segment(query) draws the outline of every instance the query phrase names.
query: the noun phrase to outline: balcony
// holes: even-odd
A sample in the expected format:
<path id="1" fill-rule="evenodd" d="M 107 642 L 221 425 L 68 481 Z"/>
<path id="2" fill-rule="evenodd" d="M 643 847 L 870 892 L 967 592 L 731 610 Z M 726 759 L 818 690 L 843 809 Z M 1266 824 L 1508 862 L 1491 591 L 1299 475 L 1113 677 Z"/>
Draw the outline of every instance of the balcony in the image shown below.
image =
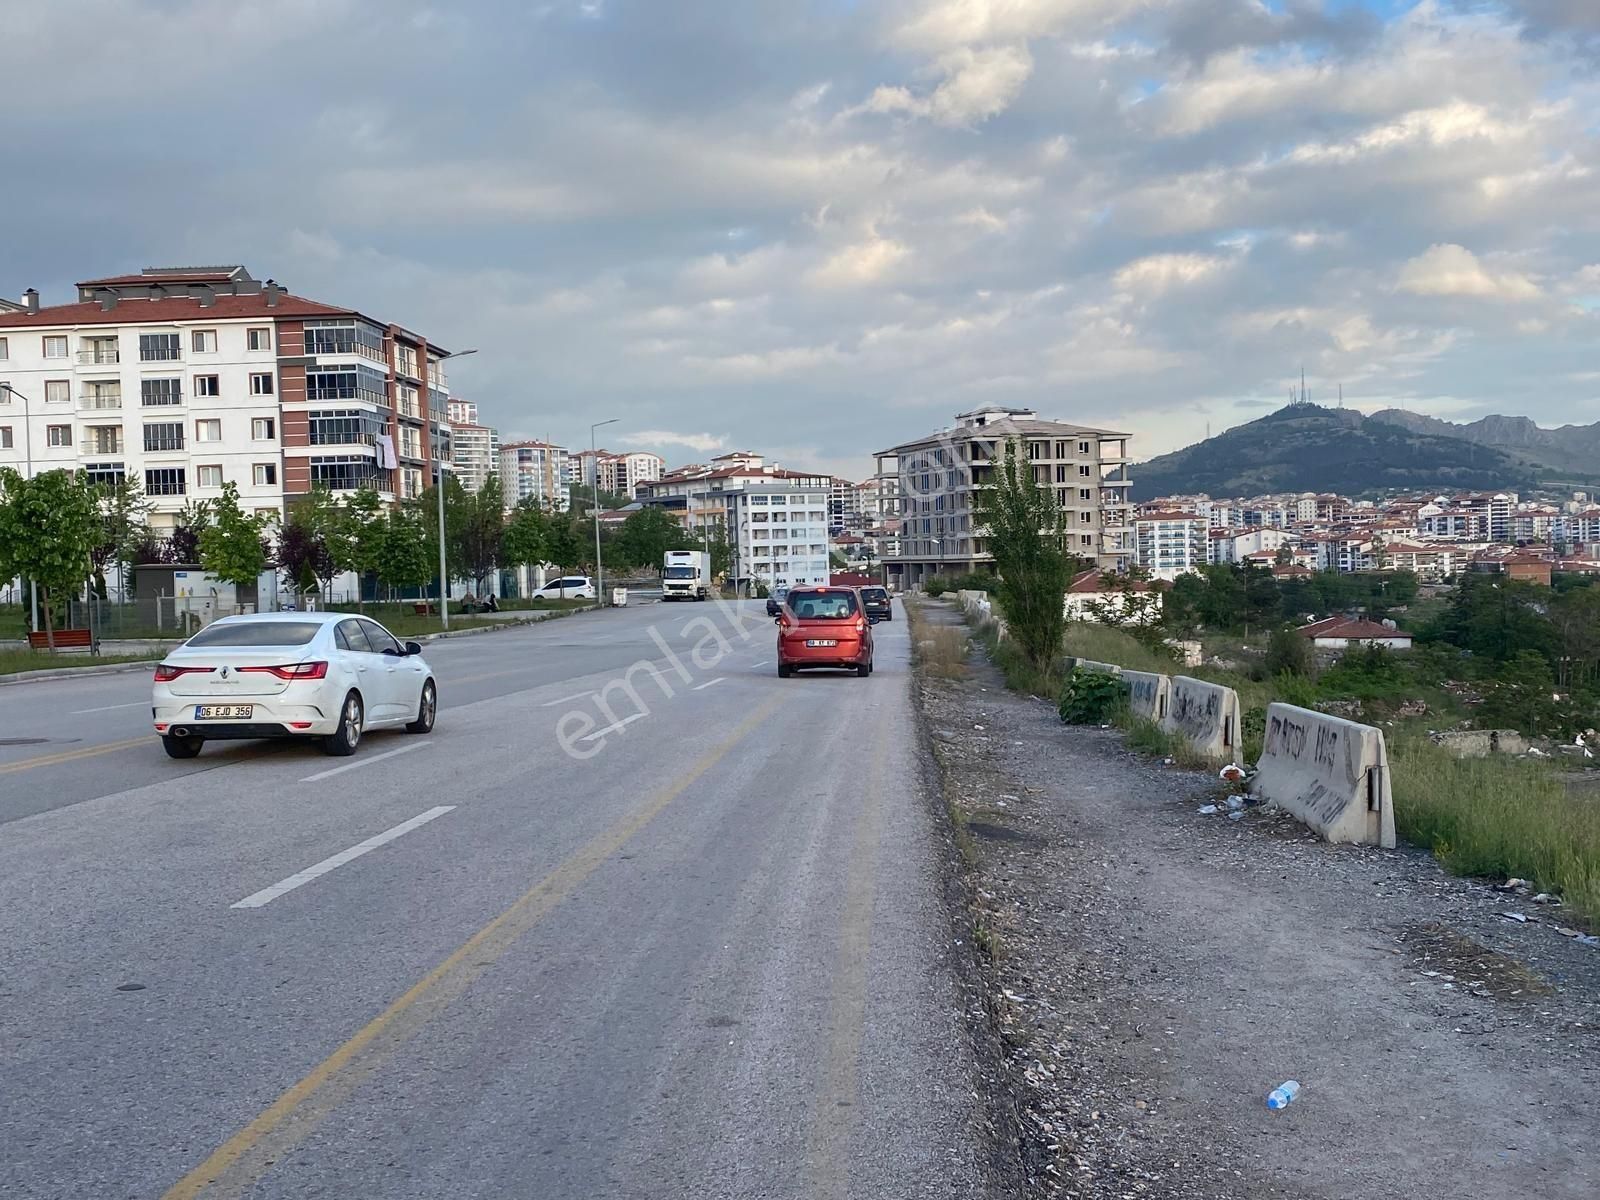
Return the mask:
<path id="1" fill-rule="evenodd" d="M 120 391 L 115 393 L 95 392 L 85 392 L 80 394 L 79 401 L 79 409 L 85 411 L 107 411 L 122 410 L 122 399 Z"/>
<path id="2" fill-rule="evenodd" d="M 120 353 L 117 347 L 113 346 L 102 349 L 88 349 L 77 352 L 76 361 L 80 366 L 103 366 L 116 365 L 120 363 Z"/>
<path id="3" fill-rule="evenodd" d="M 80 442 L 80 454 L 86 457 L 109 457 L 120 456 L 125 453 L 126 444 L 119 431 L 119 436 L 112 438 L 93 436 L 86 436 Z"/>

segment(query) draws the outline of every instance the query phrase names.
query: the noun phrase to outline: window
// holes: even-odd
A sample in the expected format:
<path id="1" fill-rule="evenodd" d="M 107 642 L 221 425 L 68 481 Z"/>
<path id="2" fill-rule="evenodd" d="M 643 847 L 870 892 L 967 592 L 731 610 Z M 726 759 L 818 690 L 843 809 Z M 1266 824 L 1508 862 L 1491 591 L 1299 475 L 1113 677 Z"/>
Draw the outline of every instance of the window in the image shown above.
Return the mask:
<path id="1" fill-rule="evenodd" d="M 1079 497 L 1080 501 L 1088 501 L 1092 499 L 1092 494 L 1091 489 L 1081 488 L 1079 490 Z"/>
<path id="2" fill-rule="evenodd" d="M 163 333 L 159 334 L 139 334 L 140 357 L 141 361 L 174 361 L 180 358 L 180 342 L 178 333 Z"/>
<path id="3" fill-rule="evenodd" d="M 273 347 L 272 329 L 268 327 L 260 327 L 247 329 L 247 346 L 250 351 L 271 351 Z"/>
<path id="4" fill-rule="evenodd" d="M 125 478 L 125 471 L 122 463 L 112 462 L 86 463 L 83 468 L 83 475 L 92 486 L 107 486 L 121 483 Z"/>
<path id="5" fill-rule="evenodd" d="M 1078 455 L 1088 455 L 1090 452 L 1090 443 L 1087 441 L 1078 441 Z"/>
<path id="6" fill-rule="evenodd" d="M 143 444 L 146 452 L 155 452 L 181 450 L 184 444 L 183 435 L 184 425 L 180 422 L 148 423 L 144 426 Z"/>
<path id="7" fill-rule="evenodd" d="M 408 499 L 419 497 L 422 493 L 422 474 L 420 470 L 413 468 L 402 469 L 402 480 L 403 496 Z"/>
<path id="8" fill-rule="evenodd" d="M 252 423 L 252 440 L 275 440 L 275 418 L 253 418 Z"/>
<path id="9" fill-rule="evenodd" d="M 197 487 L 221 488 L 223 481 L 222 467 L 218 465 L 201 465 L 197 468 Z"/>
<path id="10" fill-rule="evenodd" d="M 49 380 L 44 383 L 44 399 L 46 403 L 70 403 L 70 380 Z"/>
<path id="11" fill-rule="evenodd" d="M 215 353 L 217 349 L 217 330 L 193 330 L 191 337 L 191 350 L 196 353 Z"/>
<path id="12" fill-rule="evenodd" d="M 373 650 L 363 632 L 361 624 L 355 619 L 339 622 L 335 630 L 336 645 L 342 650 L 369 653 Z"/>
<path id="13" fill-rule="evenodd" d="M 411 426 L 400 426 L 400 443 L 399 454 L 411 458 L 421 458 L 419 429 Z"/>
<path id="14" fill-rule="evenodd" d="M 141 404 L 145 407 L 178 405 L 182 403 L 181 380 L 176 378 L 141 379 Z"/>
<path id="15" fill-rule="evenodd" d="M 320 623 L 277 620 L 267 621 L 221 623 L 212 625 L 191 637 L 188 644 L 206 647 L 222 646 L 233 647 L 265 647 L 298 646 L 309 644 L 323 627 Z"/>
<path id="16" fill-rule="evenodd" d="M 274 391 L 273 375 L 269 373 L 253 373 L 250 377 L 250 391 L 252 395 L 272 395 Z"/>
<path id="17" fill-rule="evenodd" d="M 753 496 L 749 499 L 751 504 L 757 506 L 767 506 L 769 501 L 767 496 Z"/>
<path id="18" fill-rule="evenodd" d="M 356 490 L 363 486 L 370 486 L 380 491 L 391 491 L 389 472 L 379 468 L 373 458 L 362 456 L 328 456 L 310 458 L 310 483 L 324 485 L 335 491 Z"/>
<path id="19" fill-rule="evenodd" d="M 308 356 L 335 355 L 358 355 L 379 361 L 385 361 L 382 331 L 366 322 L 352 319 L 307 321 L 304 328 L 304 353 Z"/>
<path id="20" fill-rule="evenodd" d="M 277 474 L 276 463 L 258 463 L 253 466 L 253 481 L 256 486 L 275 486 L 277 482 Z"/>
<path id="21" fill-rule="evenodd" d="M 375 622 L 363 620 L 358 622 L 363 633 L 375 652 L 392 654 L 398 656 L 403 654 L 402 648 L 396 639 Z"/>
<path id="22" fill-rule="evenodd" d="M 1091 469 L 1089 465 L 1085 464 L 1080 464 L 1078 467 L 1078 475 L 1081 477 L 1089 477 L 1091 473 Z"/>
<path id="23" fill-rule="evenodd" d="M 418 402 L 418 389 L 413 385 L 400 382 L 397 386 L 397 406 L 401 415 L 413 418 L 420 418 L 420 413 Z"/>
<path id="24" fill-rule="evenodd" d="M 374 444 L 376 435 L 384 431 L 384 421 L 375 414 L 357 409 L 318 410 L 309 413 L 309 442 L 313 445 L 348 444 Z"/>
<path id="25" fill-rule="evenodd" d="M 1079 513 L 1080 523 L 1083 524 L 1092 524 L 1093 520 L 1093 512 L 1084 511 Z"/>
<path id="26" fill-rule="evenodd" d="M 7 425 L 5 426 L 0 426 L 0 449 L 13 449 L 13 430 L 12 426 Z"/>
<path id="27" fill-rule="evenodd" d="M 398 373 L 418 379 L 416 352 L 414 348 L 402 345 L 397 348 L 396 355 Z"/>
<path id="28" fill-rule="evenodd" d="M 1093 545 L 1094 539 L 1092 534 L 1084 534 L 1080 536 L 1080 543 L 1082 546 L 1089 547 Z"/>
<path id="29" fill-rule="evenodd" d="M 0 361 L 4 361 L 8 359 L 9 355 L 8 348 L 8 340 L 4 337 L 0 337 Z"/>
<path id="30" fill-rule="evenodd" d="M 359 364 L 335 370 L 311 370 L 306 373 L 307 400 L 361 399 L 383 407 L 388 407 L 386 374 L 364 365 Z"/>
<path id="31" fill-rule="evenodd" d="M 145 491 L 148 496 L 182 495 L 186 494 L 185 468 L 157 468 L 145 470 Z"/>
<path id="32" fill-rule="evenodd" d="M 194 396 L 199 397 L 218 397 L 220 393 L 220 383 L 218 375 L 196 375 L 194 379 Z"/>
<path id="33" fill-rule="evenodd" d="M 195 442 L 218 442 L 222 440 L 220 419 L 205 419 L 195 421 Z"/>
<path id="34" fill-rule="evenodd" d="M 53 424 L 46 427 L 47 445 L 54 447 L 70 447 L 72 443 L 72 425 Z"/>
<path id="35" fill-rule="evenodd" d="M 42 337 L 43 355 L 46 359 L 64 359 L 68 357 L 68 339 L 65 335 L 58 336 L 52 335 Z"/>

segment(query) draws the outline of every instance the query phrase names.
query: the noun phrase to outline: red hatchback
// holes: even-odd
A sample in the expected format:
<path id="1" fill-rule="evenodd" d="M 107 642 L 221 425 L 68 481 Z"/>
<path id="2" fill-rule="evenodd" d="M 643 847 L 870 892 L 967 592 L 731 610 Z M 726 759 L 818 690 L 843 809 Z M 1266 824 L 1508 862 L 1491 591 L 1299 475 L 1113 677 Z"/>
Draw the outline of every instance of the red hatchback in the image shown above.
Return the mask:
<path id="1" fill-rule="evenodd" d="M 848 587 L 803 587 L 790 589 L 778 619 L 777 668 L 779 677 L 788 677 L 801 668 L 852 668 L 863 678 L 873 670 L 873 635 L 859 591 Z"/>

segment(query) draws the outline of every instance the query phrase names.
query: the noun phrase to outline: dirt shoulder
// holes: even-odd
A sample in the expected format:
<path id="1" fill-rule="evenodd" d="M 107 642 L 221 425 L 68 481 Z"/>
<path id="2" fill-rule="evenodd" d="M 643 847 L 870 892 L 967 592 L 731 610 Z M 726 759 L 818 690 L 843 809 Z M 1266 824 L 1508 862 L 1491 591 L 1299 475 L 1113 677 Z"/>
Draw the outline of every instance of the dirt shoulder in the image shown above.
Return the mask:
<path id="1" fill-rule="evenodd" d="M 995 957 L 979 956 L 991 1016 L 1010 1067 L 993 1081 L 1009 1087 L 1022 1130 L 1019 1157 L 1032 1196 L 1359 1199 L 1400 1196 L 1591 1198 L 1600 1194 L 1600 1142 L 1593 1098 L 1600 1085 L 1600 950 L 1559 934 L 1560 912 L 1444 873 L 1426 853 L 1324 845 L 1291 819 L 1252 808 L 1238 821 L 1196 811 L 1213 800 L 1214 778 L 1131 756 L 1115 731 L 1063 727 L 1051 706 L 1011 693 L 977 650 L 968 680 L 919 679 L 918 693 L 944 790 L 969 813 L 969 889 Z M 1264 1108 L 1267 1091 L 1291 1077 L 1304 1085 L 1298 1100 L 1278 1114 Z M 955 612 L 928 604 L 929 621 L 956 623 Z"/>

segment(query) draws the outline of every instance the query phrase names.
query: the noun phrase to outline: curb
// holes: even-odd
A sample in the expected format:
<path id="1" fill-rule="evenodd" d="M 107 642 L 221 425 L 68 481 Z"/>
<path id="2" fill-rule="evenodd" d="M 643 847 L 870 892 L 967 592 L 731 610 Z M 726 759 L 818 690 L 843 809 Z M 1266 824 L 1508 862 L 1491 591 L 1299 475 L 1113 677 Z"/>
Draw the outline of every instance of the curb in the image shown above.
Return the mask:
<path id="1" fill-rule="evenodd" d="M 516 617 L 510 620 L 485 623 L 472 627 L 423 635 L 411 639 L 422 643 L 495 633 L 586 612 L 602 611 L 600 605 L 592 605 L 588 607 L 552 611 L 524 617 Z"/>
<path id="2" fill-rule="evenodd" d="M 0 686 L 11 686 L 34 682 L 44 682 L 62 679 L 102 676 L 150 670 L 161 656 L 155 656 L 143 661 L 85 668 L 57 668 L 0 675 Z"/>

